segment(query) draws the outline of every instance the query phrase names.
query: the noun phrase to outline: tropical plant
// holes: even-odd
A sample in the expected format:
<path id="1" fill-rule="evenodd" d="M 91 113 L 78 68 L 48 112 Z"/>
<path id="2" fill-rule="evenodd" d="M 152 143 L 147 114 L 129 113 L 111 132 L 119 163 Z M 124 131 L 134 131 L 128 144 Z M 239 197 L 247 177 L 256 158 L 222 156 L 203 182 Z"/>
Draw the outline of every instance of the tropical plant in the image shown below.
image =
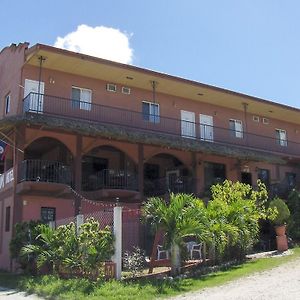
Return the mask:
<path id="1" fill-rule="evenodd" d="M 40 233 L 36 238 L 36 242 L 23 247 L 20 254 L 23 258 L 32 255 L 36 258 L 37 266 L 40 270 L 45 265 L 51 265 L 53 272 L 57 273 L 62 270 L 70 274 L 70 275 L 79 273 L 84 276 L 96 278 L 99 274 L 99 270 L 103 269 L 104 262 L 110 259 L 114 251 L 113 242 L 114 238 L 110 228 L 106 227 L 101 231 L 98 222 L 91 218 L 89 219 L 79 227 L 79 233 L 76 232 L 76 227 L 74 223 L 66 225 L 60 226 L 56 229 L 52 229 L 45 224 L 37 225 Z"/>
<path id="2" fill-rule="evenodd" d="M 259 232 L 259 220 L 269 218 L 273 218 L 273 214 L 272 210 L 267 210 L 265 206 L 268 196 L 265 185 L 259 181 L 257 183 L 258 187 L 256 191 L 249 185 L 238 182 L 233 183 L 233 182 L 226 180 L 223 183 L 212 186 L 212 200 L 208 203 L 207 210 L 213 242 L 219 255 L 222 256 L 226 247 L 237 246 L 242 256 L 256 242 Z"/>
<path id="3" fill-rule="evenodd" d="M 34 265 L 33 263 L 35 258 L 31 255 L 24 256 L 20 256 L 20 252 L 22 248 L 26 245 L 31 244 L 36 242 L 36 238 L 40 233 L 38 225 L 42 223 L 39 221 L 31 221 L 27 222 L 16 223 L 14 230 L 14 234 L 10 242 L 9 248 L 10 250 L 11 258 L 16 260 L 20 267 L 22 269 L 29 272 L 34 272 Z"/>
<path id="4" fill-rule="evenodd" d="M 270 208 L 275 210 L 277 211 L 277 215 L 276 216 L 272 221 L 272 223 L 276 226 L 285 225 L 288 220 L 290 216 L 290 211 L 286 203 L 281 199 L 277 197 L 270 201 L 269 206 Z"/>
<path id="5" fill-rule="evenodd" d="M 156 230 L 162 230 L 165 234 L 165 247 L 171 250 L 171 274 L 176 276 L 180 271 L 181 263 L 180 246 L 182 245 L 184 237 L 193 236 L 202 241 L 207 239 L 209 235 L 208 232 L 208 223 L 206 218 L 205 207 L 203 201 L 191 195 L 183 194 L 176 194 L 171 193 L 169 202 L 157 197 L 151 198 L 143 205 L 142 212 L 145 220 L 149 222 Z"/>

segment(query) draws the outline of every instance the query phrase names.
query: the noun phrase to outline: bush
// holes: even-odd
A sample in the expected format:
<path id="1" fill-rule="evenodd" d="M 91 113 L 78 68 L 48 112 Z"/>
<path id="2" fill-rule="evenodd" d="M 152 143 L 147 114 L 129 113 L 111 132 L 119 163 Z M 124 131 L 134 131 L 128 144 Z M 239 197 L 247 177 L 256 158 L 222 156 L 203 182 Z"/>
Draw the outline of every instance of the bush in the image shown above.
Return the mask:
<path id="1" fill-rule="evenodd" d="M 26 245 L 37 243 L 36 239 L 40 232 L 38 225 L 42 223 L 39 221 L 30 221 L 28 222 L 16 223 L 14 230 L 14 234 L 10 242 L 9 248 L 10 250 L 11 258 L 16 260 L 20 267 L 22 269 L 27 272 L 31 273 L 35 272 L 35 268 L 34 263 L 35 258 L 34 255 L 29 255 L 25 257 L 20 255 L 21 249 Z"/>
<path id="2" fill-rule="evenodd" d="M 277 226 L 284 225 L 288 220 L 290 216 L 290 211 L 286 203 L 281 199 L 277 197 L 276 198 L 275 198 L 269 203 L 269 207 L 277 211 L 277 215 L 275 217 L 272 221 L 273 224 Z"/>
<path id="3" fill-rule="evenodd" d="M 129 271 L 131 276 L 134 278 L 141 274 L 145 266 L 145 260 L 144 251 L 138 247 L 134 247 L 134 249 L 131 253 L 127 251 L 124 254 L 123 261 L 123 265 L 125 269 L 125 270 Z"/>
<path id="4" fill-rule="evenodd" d="M 291 238 L 300 241 L 300 192 L 293 190 L 289 195 L 288 197 L 287 204 L 290 210 L 291 214 L 290 223 L 289 221 L 288 227 L 288 231 Z"/>

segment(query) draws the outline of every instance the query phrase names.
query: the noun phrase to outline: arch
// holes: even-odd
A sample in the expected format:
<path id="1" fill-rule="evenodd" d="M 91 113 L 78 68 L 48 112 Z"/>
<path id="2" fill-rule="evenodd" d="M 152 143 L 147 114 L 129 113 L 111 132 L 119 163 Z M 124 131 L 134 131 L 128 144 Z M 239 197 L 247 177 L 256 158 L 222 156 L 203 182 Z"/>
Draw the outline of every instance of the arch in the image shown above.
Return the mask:
<path id="1" fill-rule="evenodd" d="M 82 188 L 87 191 L 94 190 L 106 187 L 117 188 L 128 188 L 132 180 L 137 181 L 135 180 L 137 173 L 137 165 L 135 161 L 123 151 L 111 144 L 103 144 L 93 148 L 82 156 Z"/>
<path id="2" fill-rule="evenodd" d="M 121 149 L 121 145 L 115 145 L 115 143 L 114 142 L 108 143 L 110 142 L 100 142 L 99 144 L 90 146 L 90 147 L 86 149 L 84 154 L 83 155 L 83 156 L 87 155 L 92 151 L 97 148 L 106 147 L 111 147 L 120 151 L 121 152 L 125 153 L 136 165 L 138 162 L 137 154 L 135 157 L 132 157 L 132 153 L 130 153 L 130 152 L 126 147 L 122 148 Z M 127 143 L 126 146 L 128 146 Z"/>
<path id="3" fill-rule="evenodd" d="M 26 146 L 24 150 L 24 160 L 29 160 L 33 159 L 44 160 L 56 161 L 64 163 L 68 165 L 72 163 L 73 159 L 73 155 L 69 148 L 61 141 L 58 139 L 51 137 L 43 136 L 45 137 L 39 137 Z"/>

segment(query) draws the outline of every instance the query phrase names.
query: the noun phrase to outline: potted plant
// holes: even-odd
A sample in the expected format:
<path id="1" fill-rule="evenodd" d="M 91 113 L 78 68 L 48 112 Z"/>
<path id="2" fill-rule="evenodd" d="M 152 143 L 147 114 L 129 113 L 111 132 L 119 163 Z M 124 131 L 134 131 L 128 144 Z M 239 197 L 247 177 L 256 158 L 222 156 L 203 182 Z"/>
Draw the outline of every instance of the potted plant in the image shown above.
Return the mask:
<path id="1" fill-rule="evenodd" d="M 287 240 L 287 238 L 285 234 L 286 230 L 286 223 L 288 220 L 290 216 L 290 211 L 286 203 L 281 199 L 277 197 L 270 202 L 269 207 L 277 212 L 276 216 L 272 219 L 272 223 L 274 224 L 277 237 L 276 238 L 278 251 L 284 251 L 288 249 Z"/>

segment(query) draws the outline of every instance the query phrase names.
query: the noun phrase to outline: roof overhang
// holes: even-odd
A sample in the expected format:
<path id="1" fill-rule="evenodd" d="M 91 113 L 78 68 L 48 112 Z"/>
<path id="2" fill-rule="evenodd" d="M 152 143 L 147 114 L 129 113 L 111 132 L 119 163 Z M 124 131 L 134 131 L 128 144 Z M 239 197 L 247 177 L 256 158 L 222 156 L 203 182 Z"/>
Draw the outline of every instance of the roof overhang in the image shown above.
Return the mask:
<path id="1" fill-rule="evenodd" d="M 37 44 L 28 49 L 25 64 L 39 67 L 40 62 L 38 58 L 42 56 L 46 58 L 43 64 L 44 68 L 50 69 L 91 78 L 104 80 L 108 82 L 115 83 L 126 86 L 148 90 L 152 90 L 151 81 L 157 82 L 157 93 L 173 95 L 175 100 L 178 98 L 188 99 L 237 110 L 243 111 L 246 103 L 248 113 L 290 122 L 300 124 L 300 119 L 299 117 L 300 109 L 239 93 L 174 76 L 133 66 L 110 61 L 45 45 Z"/>

